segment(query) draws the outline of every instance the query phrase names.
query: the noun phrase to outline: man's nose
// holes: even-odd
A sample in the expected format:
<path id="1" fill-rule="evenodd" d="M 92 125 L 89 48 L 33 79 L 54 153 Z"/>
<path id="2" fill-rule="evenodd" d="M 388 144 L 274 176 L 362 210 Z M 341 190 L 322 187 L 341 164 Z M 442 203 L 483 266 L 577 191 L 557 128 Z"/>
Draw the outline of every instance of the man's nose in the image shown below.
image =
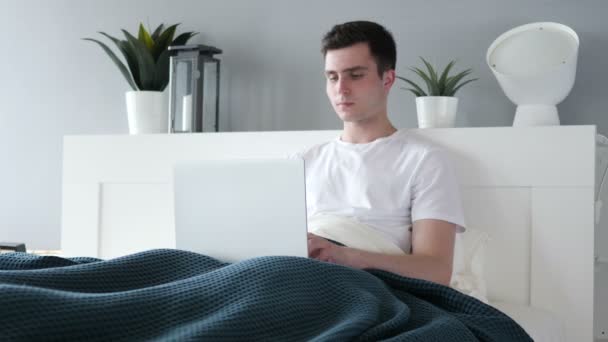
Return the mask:
<path id="1" fill-rule="evenodd" d="M 346 94 L 350 93 L 350 88 L 348 82 L 343 79 L 339 79 L 336 84 L 337 90 L 339 94 Z"/>

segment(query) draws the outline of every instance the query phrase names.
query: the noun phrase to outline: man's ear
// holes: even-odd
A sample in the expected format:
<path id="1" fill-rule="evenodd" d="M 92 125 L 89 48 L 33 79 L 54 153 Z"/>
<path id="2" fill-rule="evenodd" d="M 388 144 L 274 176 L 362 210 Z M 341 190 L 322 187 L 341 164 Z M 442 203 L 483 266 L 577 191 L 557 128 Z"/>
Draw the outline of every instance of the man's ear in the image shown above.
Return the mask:
<path id="1" fill-rule="evenodd" d="M 394 69 L 389 69 L 383 73 L 383 85 L 386 90 L 389 90 L 392 86 L 394 83 L 396 78 L 396 74 Z"/>

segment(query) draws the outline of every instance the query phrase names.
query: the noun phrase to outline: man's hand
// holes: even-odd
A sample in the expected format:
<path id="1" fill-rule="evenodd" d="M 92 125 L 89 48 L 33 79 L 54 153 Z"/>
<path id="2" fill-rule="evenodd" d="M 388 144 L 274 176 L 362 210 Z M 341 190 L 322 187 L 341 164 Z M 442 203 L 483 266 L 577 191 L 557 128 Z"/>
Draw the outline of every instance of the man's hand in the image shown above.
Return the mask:
<path id="1" fill-rule="evenodd" d="M 346 261 L 347 248 L 339 246 L 323 238 L 308 232 L 308 253 L 309 257 L 322 261 L 341 264 L 347 266 Z"/>

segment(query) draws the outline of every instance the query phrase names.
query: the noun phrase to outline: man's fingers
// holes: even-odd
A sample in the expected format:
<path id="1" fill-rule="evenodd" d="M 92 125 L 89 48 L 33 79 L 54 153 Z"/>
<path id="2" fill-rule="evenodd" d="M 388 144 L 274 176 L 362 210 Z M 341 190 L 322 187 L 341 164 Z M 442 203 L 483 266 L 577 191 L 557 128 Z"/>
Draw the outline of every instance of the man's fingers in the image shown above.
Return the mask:
<path id="1" fill-rule="evenodd" d="M 314 257 L 317 252 L 318 248 L 319 249 L 317 241 L 309 236 L 308 242 L 307 247 L 308 245 L 308 251 L 309 257 Z"/>
<path id="2" fill-rule="evenodd" d="M 316 237 L 309 238 L 308 241 L 308 252 L 310 257 L 316 257 L 316 256 L 324 247 L 323 239 L 320 238 L 315 236 Z"/>
<path id="3" fill-rule="evenodd" d="M 308 240 L 308 251 L 309 257 L 317 259 L 323 261 L 328 261 L 330 252 L 331 243 L 324 239 L 313 234 Z"/>

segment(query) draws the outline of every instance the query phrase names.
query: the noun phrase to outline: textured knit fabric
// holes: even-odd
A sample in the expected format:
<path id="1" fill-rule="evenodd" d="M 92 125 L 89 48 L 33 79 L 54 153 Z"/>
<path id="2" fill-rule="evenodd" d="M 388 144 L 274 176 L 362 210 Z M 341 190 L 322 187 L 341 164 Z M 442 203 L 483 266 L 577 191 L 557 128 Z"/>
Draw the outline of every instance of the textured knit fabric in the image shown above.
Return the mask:
<path id="1" fill-rule="evenodd" d="M 387 272 L 358 270 L 305 258 L 289 257 L 262 257 L 231 264 L 222 263 L 208 256 L 177 250 L 152 250 L 106 261 L 88 258 L 71 259 L 36 256 L 23 253 L 0 254 L 0 341 L 64 340 L 69 341 L 134 341 L 142 340 L 175 341 L 381 341 L 531 341 L 528 335 L 511 319 L 497 310 L 450 288 L 429 282 L 401 277 Z"/>

